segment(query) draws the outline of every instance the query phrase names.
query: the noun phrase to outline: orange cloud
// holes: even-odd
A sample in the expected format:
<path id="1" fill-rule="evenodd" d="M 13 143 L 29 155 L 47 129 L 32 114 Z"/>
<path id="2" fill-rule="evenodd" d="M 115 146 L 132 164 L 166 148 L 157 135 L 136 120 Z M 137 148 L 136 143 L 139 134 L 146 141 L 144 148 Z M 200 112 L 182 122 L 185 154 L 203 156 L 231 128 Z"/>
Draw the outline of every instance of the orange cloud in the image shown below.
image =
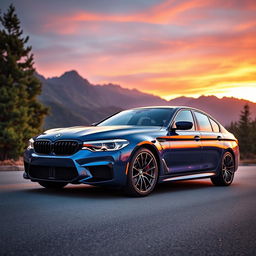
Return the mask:
<path id="1" fill-rule="evenodd" d="M 189 25 L 191 21 L 202 20 L 202 24 L 193 24 L 196 25 L 204 26 L 204 19 L 214 19 L 214 23 L 219 22 L 215 19 L 214 9 L 221 9 L 226 12 L 239 11 L 243 10 L 246 11 L 250 11 L 256 9 L 255 1 L 251 0 L 246 0 L 242 1 L 238 0 L 231 1 L 211 0 L 204 1 L 202 0 L 181 0 L 179 1 L 167 0 L 153 6 L 142 11 L 123 14 L 107 14 L 103 12 L 90 12 L 85 10 L 72 12 L 61 15 L 48 16 L 46 20 L 47 22 L 43 27 L 43 32 L 50 31 L 64 35 L 72 35 L 78 33 L 84 26 L 86 22 L 90 22 L 89 26 L 86 26 L 86 29 L 90 30 L 94 27 L 93 23 L 102 22 L 125 23 L 140 23 L 166 25 Z M 247 24 L 238 24 L 236 29 L 246 29 L 246 26 L 253 26 L 256 24 L 251 22 Z M 223 23 L 223 19 L 219 21 L 222 23 L 218 25 L 220 30 Z M 207 24 L 209 26 L 213 25 Z"/>
<path id="2" fill-rule="evenodd" d="M 65 15 L 57 15 L 53 17 L 48 17 L 41 33 L 51 33 L 59 39 L 59 45 L 49 47 L 44 50 L 38 50 L 38 68 L 43 74 L 58 75 L 69 69 L 76 69 L 85 77 L 96 83 L 114 82 L 126 87 L 138 89 L 156 94 L 168 99 L 179 95 L 196 96 L 202 94 L 231 95 L 246 98 L 256 102 L 255 90 L 256 84 L 256 23 L 254 18 L 256 14 L 256 2 L 251 0 L 245 1 L 236 0 L 232 1 L 208 0 L 180 1 L 172 1 L 168 0 L 138 12 L 129 12 L 124 14 L 112 13 L 106 13 L 102 11 L 72 11 Z M 241 88 L 245 88 L 249 92 L 247 96 L 243 93 Z M 68 50 L 57 52 L 64 45 Z"/>
<path id="3" fill-rule="evenodd" d="M 50 30 L 65 35 L 78 33 L 82 22 L 106 22 L 129 23 L 138 23 L 161 24 L 184 24 L 184 22 L 190 20 L 189 16 L 184 15 L 182 18 L 177 17 L 182 15 L 185 12 L 192 9 L 199 8 L 210 4 L 206 1 L 198 0 L 180 1 L 176 2 L 172 0 L 167 0 L 156 5 L 141 12 L 130 13 L 126 14 L 106 14 L 102 12 L 97 13 L 97 12 L 80 11 L 63 15 L 48 17 L 48 23 L 45 24 L 43 31 L 48 31 Z M 197 17 L 199 16 L 197 13 Z"/>
<path id="4" fill-rule="evenodd" d="M 147 23 L 166 24 L 175 18 L 176 15 L 190 9 L 195 8 L 201 7 L 205 5 L 205 1 L 200 1 L 196 0 L 190 1 L 181 1 L 175 4 L 173 0 L 169 0 L 159 4 L 142 12 L 138 13 L 134 13 L 125 15 L 107 15 L 103 13 L 92 13 L 84 11 L 76 13 L 65 19 L 72 21 L 99 21 L 122 22 L 142 22 Z"/>

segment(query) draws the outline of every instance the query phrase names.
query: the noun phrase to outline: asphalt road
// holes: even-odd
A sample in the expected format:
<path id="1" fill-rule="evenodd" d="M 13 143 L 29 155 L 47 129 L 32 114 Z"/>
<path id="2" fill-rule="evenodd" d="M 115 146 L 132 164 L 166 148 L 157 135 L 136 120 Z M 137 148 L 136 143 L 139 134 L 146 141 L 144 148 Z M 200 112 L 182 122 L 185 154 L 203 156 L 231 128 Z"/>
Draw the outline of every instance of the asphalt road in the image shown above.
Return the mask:
<path id="1" fill-rule="evenodd" d="M 159 255 L 256 255 L 256 166 L 240 167 L 236 175 L 233 185 L 229 187 L 214 187 L 209 180 L 185 181 L 159 185 L 153 194 L 145 198 L 129 198 L 117 191 L 111 191 L 83 185 L 78 186 L 70 185 L 60 192 L 49 192 L 38 185 L 22 179 L 22 172 L 0 172 L 0 255 Z"/>

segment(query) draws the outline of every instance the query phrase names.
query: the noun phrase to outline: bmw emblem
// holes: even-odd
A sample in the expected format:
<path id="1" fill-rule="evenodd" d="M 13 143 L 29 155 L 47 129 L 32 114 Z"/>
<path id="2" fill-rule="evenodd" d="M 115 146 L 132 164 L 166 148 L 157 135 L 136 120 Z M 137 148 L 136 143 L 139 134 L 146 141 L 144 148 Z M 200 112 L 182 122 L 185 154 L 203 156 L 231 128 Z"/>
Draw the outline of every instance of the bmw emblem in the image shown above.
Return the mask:
<path id="1" fill-rule="evenodd" d="M 59 133 L 55 135 L 55 138 L 57 138 L 61 136 L 61 134 Z"/>

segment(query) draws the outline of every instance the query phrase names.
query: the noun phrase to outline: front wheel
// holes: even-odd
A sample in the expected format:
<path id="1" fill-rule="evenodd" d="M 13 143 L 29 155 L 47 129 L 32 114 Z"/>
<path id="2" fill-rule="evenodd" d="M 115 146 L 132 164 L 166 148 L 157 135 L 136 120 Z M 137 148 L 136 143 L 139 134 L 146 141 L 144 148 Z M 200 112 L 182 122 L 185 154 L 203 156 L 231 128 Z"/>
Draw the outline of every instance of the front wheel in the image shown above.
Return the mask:
<path id="1" fill-rule="evenodd" d="M 61 189 L 68 184 L 64 182 L 57 182 L 45 181 L 41 181 L 37 183 L 41 184 L 40 185 L 48 189 Z"/>
<path id="2" fill-rule="evenodd" d="M 153 153 L 149 150 L 145 148 L 142 148 L 136 151 L 131 160 L 129 164 L 129 167 L 127 179 L 127 184 L 125 190 L 127 194 L 138 197 L 142 196 L 146 196 L 152 192 L 157 182 L 158 176 L 158 165 L 155 157 Z"/>
<path id="3" fill-rule="evenodd" d="M 235 170 L 235 163 L 233 155 L 229 152 L 225 152 L 222 158 L 221 166 L 220 167 L 219 174 L 216 176 L 211 178 L 212 183 L 217 186 L 229 186 L 233 182 Z"/>

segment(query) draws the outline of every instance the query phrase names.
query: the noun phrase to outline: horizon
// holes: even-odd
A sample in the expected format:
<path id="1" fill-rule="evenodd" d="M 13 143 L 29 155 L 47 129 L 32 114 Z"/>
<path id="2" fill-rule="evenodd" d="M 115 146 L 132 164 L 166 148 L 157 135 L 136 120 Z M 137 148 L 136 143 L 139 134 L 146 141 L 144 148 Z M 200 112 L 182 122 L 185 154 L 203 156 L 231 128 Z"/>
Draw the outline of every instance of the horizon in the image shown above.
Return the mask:
<path id="1" fill-rule="evenodd" d="M 32 46 L 32 51 L 35 57 L 35 67 L 37 71 L 47 77 L 59 76 L 67 70 L 75 69 L 84 77 L 96 84 L 113 83 L 129 89 L 135 88 L 143 92 L 152 94 L 168 100 L 182 96 L 197 98 L 201 95 L 213 95 L 219 98 L 230 97 L 247 100 L 256 103 L 256 47 L 256 24 L 255 20 L 256 12 L 256 2 L 251 0 L 224 2 L 220 0 L 197 1 L 185 0 L 178 1 L 174 0 L 161 1 L 155 0 L 126 1 L 122 0 L 96 1 L 63 1 L 61 5 L 57 2 L 52 1 L 2 0 L 0 8 L 4 14 L 9 6 L 13 2 L 24 33 L 30 37 L 28 44 Z"/>

